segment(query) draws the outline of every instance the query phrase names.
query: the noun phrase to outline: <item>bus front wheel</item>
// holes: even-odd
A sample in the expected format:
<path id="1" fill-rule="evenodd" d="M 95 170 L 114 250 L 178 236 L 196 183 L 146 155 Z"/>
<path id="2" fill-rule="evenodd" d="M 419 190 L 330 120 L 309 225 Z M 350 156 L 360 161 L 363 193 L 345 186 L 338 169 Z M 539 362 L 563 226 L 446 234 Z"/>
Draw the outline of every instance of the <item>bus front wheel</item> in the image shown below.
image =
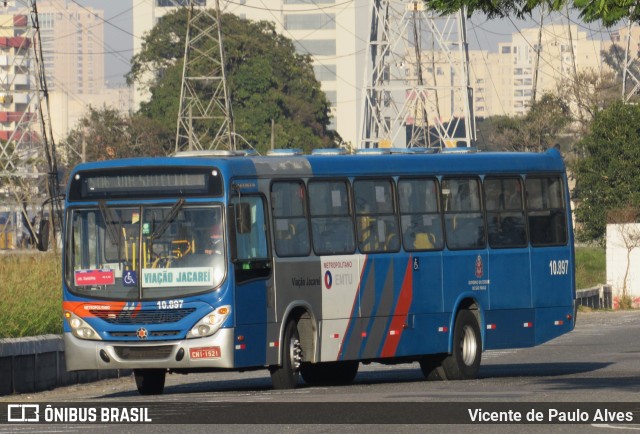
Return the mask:
<path id="1" fill-rule="evenodd" d="M 166 375 L 166 370 L 162 369 L 138 369 L 133 371 L 137 388 L 141 395 L 158 395 L 163 393 Z"/>
<path id="2" fill-rule="evenodd" d="M 462 310 L 457 313 L 454 329 L 452 352 L 442 362 L 442 367 L 447 380 L 459 380 L 474 379 L 478 372 L 481 360 L 482 346 L 480 330 L 477 318 L 475 314 L 469 310 Z"/>
<path id="3" fill-rule="evenodd" d="M 291 320 L 287 323 L 285 330 L 283 342 L 282 365 L 270 367 L 270 371 L 273 387 L 276 389 L 292 389 L 296 387 L 300 374 L 300 368 L 302 360 L 302 352 L 298 329 L 295 321 Z"/>

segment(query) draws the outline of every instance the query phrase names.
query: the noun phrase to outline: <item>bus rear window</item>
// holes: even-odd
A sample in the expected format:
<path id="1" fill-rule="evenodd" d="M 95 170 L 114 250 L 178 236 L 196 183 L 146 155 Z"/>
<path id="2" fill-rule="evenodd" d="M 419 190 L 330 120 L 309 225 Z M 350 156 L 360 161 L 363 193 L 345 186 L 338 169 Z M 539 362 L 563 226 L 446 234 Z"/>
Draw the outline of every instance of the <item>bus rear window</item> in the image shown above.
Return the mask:
<path id="1" fill-rule="evenodd" d="M 534 246 L 542 246 L 565 245 L 567 242 L 567 224 L 565 207 L 563 197 L 563 193 L 564 189 L 562 180 L 558 177 L 528 177 L 526 181 L 526 191 L 529 227 L 531 244 Z"/>

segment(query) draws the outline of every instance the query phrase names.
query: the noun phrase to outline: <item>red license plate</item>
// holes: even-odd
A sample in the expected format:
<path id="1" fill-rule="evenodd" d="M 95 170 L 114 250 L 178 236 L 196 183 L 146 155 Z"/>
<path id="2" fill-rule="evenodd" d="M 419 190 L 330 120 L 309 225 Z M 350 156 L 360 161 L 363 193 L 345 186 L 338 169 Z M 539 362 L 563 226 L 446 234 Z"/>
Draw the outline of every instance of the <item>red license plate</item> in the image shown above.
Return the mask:
<path id="1" fill-rule="evenodd" d="M 220 347 L 204 347 L 200 348 L 190 348 L 190 359 L 204 359 L 206 358 L 211 359 L 220 358 L 221 354 Z"/>

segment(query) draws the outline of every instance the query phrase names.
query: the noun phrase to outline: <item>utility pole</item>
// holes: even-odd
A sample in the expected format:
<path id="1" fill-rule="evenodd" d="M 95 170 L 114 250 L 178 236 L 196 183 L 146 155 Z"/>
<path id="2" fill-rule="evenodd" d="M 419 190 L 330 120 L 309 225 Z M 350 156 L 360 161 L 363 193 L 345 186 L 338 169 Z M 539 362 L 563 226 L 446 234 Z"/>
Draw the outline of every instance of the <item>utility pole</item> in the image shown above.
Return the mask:
<path id="1" fill-rule="evenodd" d="M 469 66 L 466 36 L 466 10 L 461 10 L 456 15 L 442 16 L 426 9 L 424 2 L 420 0 L 372 0 L 370 36 L 368 44 L 363 93 L 362 121 L 360 148 L 433 146 L 438 147 L 461 146 L 470 147 L 475 140 L 475 123 L 472 107 L 472 92 L 469 82 Z M 431 47 L 430 62 L 424 62 L 426 47 Z"/>
<path id="2" fill-rule="evenodd" d="M 57 151 L 52 134 L 48 94 L 40 34 L 37 6 L 35 0 L 30 0 L 23 2 L 15 2 L 22 7 L 8 7 L 5 1 L 4 13 L 11 16 L 13 36 L 6 38 L 0 49 L 10 63 L 6 70 L 3 94 L 0 98 L 0 112 L 3 116 L 0 139 L 0 189 L 8 193 L 6 203 L 14 210 L 23 212 L 24 220 L 29 221 L 28 210 L 38 208 L 48 196 L 50 207 L 50 219 L 54 230 L 50 231 L 54 248 L 56 232 L 60 230 L 62 208 L 58 198 L 60 192 L 57 163 Z"/>
<path id="3" fill-rule="evenodd" d="M 196 0 L 188 0 L 188 19 L 183 64 L 180 104 L 177 123 L 175 151 L 186 150 L 206 150 L 224 148 L 231 150 L 236 149 L 233 117 L 226 77 L 223 45 L 221 29 L 221 16 L 219 0 L 215 0 L 215 10 L 195 6 L 200 3 Z"/>

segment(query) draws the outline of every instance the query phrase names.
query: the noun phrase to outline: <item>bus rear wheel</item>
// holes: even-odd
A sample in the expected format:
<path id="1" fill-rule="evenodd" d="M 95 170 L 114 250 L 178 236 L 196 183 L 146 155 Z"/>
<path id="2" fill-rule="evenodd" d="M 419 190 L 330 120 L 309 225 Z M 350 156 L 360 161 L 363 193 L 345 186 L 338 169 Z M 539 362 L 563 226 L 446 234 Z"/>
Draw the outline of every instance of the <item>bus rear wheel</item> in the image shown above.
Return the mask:
<path id="1" fill-rule="evenodd" d="M 138 369 L 133 371 L 137 388 L 141 395 L 158 395 L 163 393 L 166 375 L 166 370 L 162 369 Z"/>
<path id="2" fill-rule="evenodd" d="M 298 329 L 295 321 L 291 320 L 287 323 L 285 330 L 283 342 L 282 365 L 270 367 L 270 371 L 272 382 L 274 389 L 292 389 L 296 387 L 300 376 L 300 368 L 302 360 L 302 352 Z"/>
<path id="3" fill-rule="evenodd" d="M 452 350 L 452 354 L 446 356 L 442 362 L 442 367 L 447 380 L 463 380 L 476 378 L 479 368 L 481 360 L 482 346 L 480 330 L 476 315 L 472 312 L 468 310 L 462 310 L 457 313 L 454 330 Z"/>
<path id="4" fill-rule="evenodd" d="M 337 385 L 347 385 L 353 382 L 357 374 L 359 366 L 359 361 L 337 361 L 335 362 L 328 362 L 313 364 L 308 363 L 302 364 L 300 371 L 303 379 L 307 384 L 314 386 Z"/>

